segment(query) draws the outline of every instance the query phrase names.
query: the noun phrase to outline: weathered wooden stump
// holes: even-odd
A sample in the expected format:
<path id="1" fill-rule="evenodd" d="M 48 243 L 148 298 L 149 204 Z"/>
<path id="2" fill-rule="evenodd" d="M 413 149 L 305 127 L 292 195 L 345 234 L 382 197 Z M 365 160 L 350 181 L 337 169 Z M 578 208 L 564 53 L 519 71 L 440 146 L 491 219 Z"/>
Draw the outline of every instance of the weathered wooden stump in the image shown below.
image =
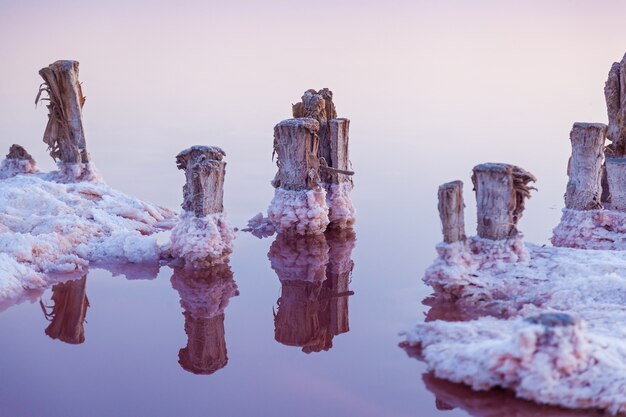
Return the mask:
<path id="1" fill-rule="evenodd" d="M 0 164 L 0 179 L 4 179 L 12 177 L 19 174 L 33 173 L 38 171 L 35 160 L 33 158 L 21 145 L 13 144 L 10 148 L 6 157 Z"/>
<path id="2" fill-rule="evenodd" d="M 606 153 L 612 157 L 623 157 L 626 153 L 626 72 L 625 68 L 626 62 L 626 54 L 620 62 L 613 63 L 606 82 L 604 90 L 607 107 L 608 119 L 609 120 L 607 135 L 608 139 L 612 142 L 609 151 Z"/>
<path id="3" fill-rule="evenodd" d="M 40 300 L 41 306 L 47 319 L 51 321 L 50 325 L 45 329 L 45 334 L 54 339 L 58 339 L 66 343 L 73 344 L 79 344 L 83 343 L 85 339 L 84 332 L 84 323 L 89 303 L 86 294 L 86 275 L 83 278 L 62 283 L 55 284 L 52 289 L 52 300 L 54 304 L 48 313 L 47 308 Z"/>
<path id="4" fill-rule="evenodd" d="M 609 207 L 614 210 L 621 211 L 626 211 L 626 158 L 606 158 L 606 167 L 608 184 L 610 192 L 610 203 Z"/>
<path id="5" fill-rule="evenodd" d="M 315 120 L 310 118 L 286 119 L 274 127 L 274 152 L 277 157 L 278 171 L 272 183 L 276 190 L 274 197 L 268 210 L 269 219 L 279 233 L 307 235 L 323 233 L 329 223 L 328 214 L 328 208 L 325 200 L 326 194 L 320 185 L 318 152 L 319 140 L 317 133 L 319 129 L 319 123 Z"/>
<path id="6" fill-rule="evenodd" d="M 234 231 L 226 219 L 226 215 L 223 211 L 223 189 L 226 163 L 222 160 L 225 154 L 221 148 L 214 146 L 194 146 L 180 152 L 176 158 L 177 167 L 185 172 L 186 181 L 183 187 L 183 210 L 176 225 L 172 230 L 169 243 L 163 248 L 163 257 L 183 260 L 186 266 L 195 269 L 205 268 L 215 263 L 225 262 L 223 258 L 232 252 L 232 243 L 235 237 Z"/>
<path id="7" fill-rule="evenodd" d="M 484 163 L 473 168 L 472 180 L 476 194 L 477 205 L 478 237 L 493 240 L 503 240 L 518 235 L 517 224 L 523 213 L 525 199 L 530 197 L 530 190 L 533 188 L 528 186 L 529 182 L 533 182 L 537 179 L 528 172 L 514 165 L 494 163 Z"/>
<path id="8" fill-rule="evenodd" d="M 44 134 L 44 141 L 48 146 L 52 158 L 67 164 L 89 163 L 89 155 L 86 148 L 85 136 L 82 121 L 82 110 L 85 100 L 79 79 L 79 65 L 78 61 L 60 60 L 38 71 L 44 81 L 37 96 L 36 101 L 43 100 L 48 100 L 49 118 Z M 49 98 L 41 98 L 41 92 L 47 92 Z"/>
<path id="9" fill-rule="evenodd" d="M 317 156 L 319 141 L 317 134 L 320 125 L 316 120 L 309 118 L 283 120 L 274 127 L 274 152 L 277 158 L 278 171 L 273 183 L 274 187 L 292 191 L 309 190 L 318 188 L 320 183 L 319 173 L 319 160 Z"/>
<path id="10" fill-rule="evenodd" d="M 438 190 L 438 208 L 442 226 L 443 237 L 445 243 L 453 243 L 459 241 L 463 241 L 467 238 L 465 234 L 464 215 L 463 182 L 459 180 L 446 183 L 440 186 Z"/>
<path id="11" fill-rule="evenodd" d="M 318 92 L 313 89 L 307 90 L 302 97 L 302 101 L 292 106 L 293 118 L 312 118 L 318 121 L 319 125 L 319 129 L 318 134 L 320 142 L 325 144 L 329 142 L 330 129 L 329 122 L 337 117 L 335 106 L 332 100 L 334 94 L 329 89 L 325 88 Z M 323 154 L 326 149 L 319 148 L 322 150 L 321 157 L 327 157 Z"/>
<path id="12" fill-rule="evenodd" d="M 602 165 L 604 158 L 604 145 L 607 126 L 599 123 L 575 123 L 570 134 L 570 138 L 572 149 L 572 155 L 570 159 L 568 171 L 569 179 L 565 196 L 565 205 L 567 209 L 582 210 L 589 210 L 601 208 L 602 182 Z"/>
<path id="13" fill-rule="evenodd" d="M 174 268 L 174 273 L 171 279 L 172 287 L 178 291 L 185 321 L 184 329 L 187 336 L 187 345 L 179 351 L 179 363 L 183 369 L 196 374 L 211 374 L 226 366 L 228 360 L 224 326 L 225 310 L 228 305 L 230 298 L 239 294 L 230 266 L 226 263 L 216 264 L 211 269 L 197 270 L 192 270 L 181 268 Z"/>
<path id="14" fill-rule="evenodd" d="M 183 188 L 183 202 L 182 207 L 185 211 L 192 212 L 199 218 L 211 214 L 223 212 L 223 191 L 226 162 L 222 160 L 226 154 L 222 149 L 216 146 L 194 146 L 180 152 L 176 157 L 177 168 L 185 171 L 186 182 Z"/>
<path id="15" fill-rule="evenodd" d="M 318 135 L 319 145 L 317 154 L 319 158 L 319 174 L 322 185 L 327 191 L 327 203 L 329 210 L 330 227 L 337 228 L 351 227 L 355 222 L 355 211 L 351 203 L 350 195 L 353 185 L 351 177 L 354 173 L 349 159 L 349 130 L 350 120 L 345 118 L 337 118 L 337 114 L 333 100 L 333 92 L 325 88 L 317 92 L 313 89 L 307 90 L 302 97 L 302 101 L 292 106 L 294 118 L 312 118 L 318 121 L 319 125 Z"/>

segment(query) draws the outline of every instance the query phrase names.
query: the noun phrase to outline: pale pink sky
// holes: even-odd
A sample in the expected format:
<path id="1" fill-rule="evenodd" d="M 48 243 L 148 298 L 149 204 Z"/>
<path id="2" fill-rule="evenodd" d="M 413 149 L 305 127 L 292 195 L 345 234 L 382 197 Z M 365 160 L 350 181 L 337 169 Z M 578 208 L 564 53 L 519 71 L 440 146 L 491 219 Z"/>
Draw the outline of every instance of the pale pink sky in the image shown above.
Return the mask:
<path id="1" fill-rule="evenodd" d="M 561 203 L 570 128 L 574 121 L 607 121 L 602 90 L 611 63 L 626 53 L 626 2 L 614 1 L 389 1 L 247 2 L 0 1 L 0 149 L 16 142 L 26 145 L 46 169 L 52 165 L 40 140 L 46 118 L 44 109 L 34 110 L 33 101 L 39 81 L 37 70 L 57 59 L 75 59 L 81 61 L 81 77 L 87 100 L 84 111 L 89 149 L 111 184 L 123 188 L 123 175 L 139 175 L 143 172 L 159 175 L 179 150 L 192 143 L 222 144 L 233 164 L 241 163 L 260 177 L 272 178 L 274 166 L 266 161 L 274 123 L 289 116 L 291 106 L 307 88 L 331 87 L 341 116 L 352 118 L 353 157 L 363 167 L 374 166 L 384 154 L 392 177 L 440 182 L 465 177 L 475 163 L 487 161 L 515 162 L 536 174 L 549 192 L 537 195 L 535 202 L 546 207 Z M 135 165 L 120 170 L 114 145 L 121 145 L 142 153 Z M 364 169 L 360 180 L 377 183 L 376 171 Z M 144 187 L 129 188 L 128 192 L 145 192 Z M 237 174 L 228 177 L 237 184 Z"/>

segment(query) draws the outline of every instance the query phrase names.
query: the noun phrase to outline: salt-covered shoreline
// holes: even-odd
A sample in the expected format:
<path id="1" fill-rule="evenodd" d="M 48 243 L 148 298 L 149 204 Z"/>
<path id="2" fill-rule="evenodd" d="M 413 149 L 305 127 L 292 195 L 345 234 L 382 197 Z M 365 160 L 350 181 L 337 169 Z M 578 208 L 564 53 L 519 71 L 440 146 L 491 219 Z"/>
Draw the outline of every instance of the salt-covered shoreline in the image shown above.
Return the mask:
<path id="1" fill-rule="evenodd" d="M 601 408 L 613 413 L 626 412 L 626 293 L 626 252 L 545 247 L 522 243 L 520 237 L 496 242 L 473 238 L 465 242 L 438 245 L 439 256 L 427 271 L 424 280 L 436 289 L 439 297 L 446 297 L 458 308 L 479 311 L 478 318 L 470 321 L 448 322 L 438 320 L 420 324 L 405 333 L 406 342 L 411 346 L 420 346 L 423 359 L 436 377 L 469 385 L 476 390 L 504 387 L 513 390 L 518 397 L 542 403 L 572 408 Z M 578 323 L 574 326 L 553 328 L 529 322 L 528 318 L 556 312 L 564 313 Z"/>
<path id="2" fill-rule="evenodd" d="M 129 196 L 113 189 L 101 181 L 87 182 L 58 183 L 58 172 L 21 174 L 0 181 L 0 301 L 19 299 L 25 291 L 42 289 L 60 279 L 76 275 L 91 265 L 102 263 L 143 263 L 158 264 L 161 253 L 155 233 L 172 228 L 176 216 L 174 212 Z"/>

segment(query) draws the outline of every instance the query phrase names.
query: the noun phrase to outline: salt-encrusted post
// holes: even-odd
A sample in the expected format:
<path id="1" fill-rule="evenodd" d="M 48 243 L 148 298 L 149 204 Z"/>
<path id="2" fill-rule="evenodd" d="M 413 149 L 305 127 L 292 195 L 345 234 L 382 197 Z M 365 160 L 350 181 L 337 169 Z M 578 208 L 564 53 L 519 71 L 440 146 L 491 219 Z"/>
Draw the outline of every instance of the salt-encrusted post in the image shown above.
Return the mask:
<path id="1" fill-rule="evenodd" d="M 626 54 L 620 62 L 613 63 L 608 76 L 604 89 L 607 107 L 608 121 L 607 137 L 611 142 L 606 151 L 606 174 L 610 200 L 610 208 L 620 211 L 626 211 L 626 88 Z"/>
<path id="2" fill-rule="evenodd" d="M 79 62 L 69 60 L 60 60 L 38 71 L 44 81 L 35 100 L 48 100 L 49 118 L 44 134 L 44 141 L 47 145 L 52 158 L 59 161 L 61 174 L 69 180 L 76 180 L 89 179 L 92 175 L 89 165 L 90 159 L 87 151 L 82 119 L 82 110 L 85 100 L 79 79 Z M 47 92 L 48 98 L 41 98 L 42 92 Z"/>
<path id="3" fill-rule="evenodd" d="M 181 258 L 187 267 L 196 268 L 202 268 L 223 261 L 223 257 L 232 252 L 232 243 L 234 239 L 234 231 L 227 221 L 223 208 L 223 190 L 226 162 L 222 160 L 226 153 L 218 146 L 194 146 L 180 152 L 176 158 L 177 167 L 185 172 L 186 181 L 183 187 L 183 212 L 180 216 L 179 221 L 172 231 L 169 244 L 163 248 L 164 257 Z"/>
<path id="4" fill-rule="evenodd" d="M 570 134 L 572 153 L 568 171 L 569 179 L 566 190 L 565 203 L 566 208 L 576 210 L 591 210 L 601 208 L 602 180 L 602 165 L 604 158 L 604 145 L 607 126 L 599 123 L 575 123 Z"/>
<path id="5" fill-rule="evenodd" d="M 320 186 L 318 148 L 319 144 L 317 133 L 319 129 L 319 123 L 311 118 L 286 119 L 274 127 L 274 151 L 277 157 L 278 172 L 272 183 L 276 189 L 274 197 L 268 210 L 268 217 L 279 233 L 306 235 L 323 233 L 329 223 L 325 189 Z"/>
<path id="6" fill-rule="evenodd" d="M 183 200 L 182 208 L 188 212 L 193 212 L 198 218 L 211 214 L 223 212 L 223 190 L 226 162 L 222 160 L 226 153 L 218 146 L 194 146 L 180 152 L 176 158 L 177 167 L 185 172 L 186 182 L 183 188 Z"/>
<path id="7" fill-rule="evenodd" d="M 626 72 L 625 68 L 626 62 L 626 54 L 620 62 L 613 63 L 606 82 L 604 90 L 607 107 L 608 119 L 609 123 L 608 126 L 607 137 L 612 143 L 609 147 L 607 154 L 613 157 L 623 157 L 626 153 Z"/>
<path id="8" fill-rule="evenodd" d="M 307 117 L 316 119 L 320 125 L 318 133 L 319 141 L 318 155 L 320 160 L 320 176 L 322 185 L 327 191 L 326 198 L 329 209 L 329 227 L 336 228 L 352 227 L 355 222 L 355 211 L 351 202 L 350 193 L 353 187 L 352 177 L 353 173 L 349 157 L 349 132 L 350 120 L 345 118 L 337 118 L 337 114 L 333 100 L 333 92 L 326 88 L 317 91 L 311 89 L 306 91 L 302 97 L 302 101 L 292 106 L 293 118 L 302 118 Z"/>
<path id="9" fill-rule="evenodd" d="M 327 201 L 329 209 L 330 228 L 343 228 L 352 227 L 356 221 L 355 212 L 350 195 L 353 188 L 352 177 L 353 173 L 349 156 L 349 132 L 350 120 L 345 118 L 336 118 L 329 121 L 329 133 L 326 141 L 320 141 L 321 155 L 325 155 L 320 160 L 320 174 L 323 181 L 323 185 L 327 191 Z"/>
<path id="10" fill-rule="evenodd" d="M 20 174 L 34 173 L 38 171 L 35 160 L 33 158 L 21 145 L 13 144 L 10 148 L 6 157 L 0 164 L 0 179 L 5 179 Z"/>
<path id="11" fill-rule="evenodd" d="M 494 163 L 485 163 L 474 167 L 472 178 L 476 195 L 477 204 L 478 236 L 482 238 L 493 240 L 503 240 L 518 235 L 517 224 L 522 215 L 524 208 L 524 200 L 530 197 L 530 188 L 527 183 L 537 181 L 534 176 L 521 168 L 513 165 Z"/>
<path id="12" fill-rule="evenodd" d="M 438 194 L 438 208 L 442 226 L 443 237 L 445 243 L 453 243 L 459 241 L 463 241 L 466 239 L 464 221 L 463 182 L 458 180 L 439 185 Z"/>
<path id="13" fill-rule="evenodd" d="M 618 211 L 626 211 L 626 158 L 606 158 L 606 167 L 608 184 L 610 192 L 610 199 L 609 208 Z"/>

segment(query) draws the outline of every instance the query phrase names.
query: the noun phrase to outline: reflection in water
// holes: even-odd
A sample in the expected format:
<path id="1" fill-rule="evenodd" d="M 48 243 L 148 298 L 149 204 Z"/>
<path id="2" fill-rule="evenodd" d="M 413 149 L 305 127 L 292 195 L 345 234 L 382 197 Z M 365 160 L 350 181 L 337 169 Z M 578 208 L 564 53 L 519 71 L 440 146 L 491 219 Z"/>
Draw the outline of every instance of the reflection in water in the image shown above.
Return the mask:
<path id="1" fill-rule="evenodd" d="M 422 302 L 422 304 L 430 307 L 426 314 L 425 321 L 428 322 L 438 320 L 453 322 L 474 320 L 480 317 L 491 316 L 498 318 L 505 319 L 510 316 L 510 312 L 504 311 L 495 303 L 493 307 L 486 303 L 483 305 L 472 306 L 465 303 L 461 306 L 453 300 L 446 294 L 435 292 L 432 296 L 425 298 Z"/>
<path id="2" fill-rule="evenodd" d="M 436 396 L 436 407 L 440 410 L 451 410 L 457 408 L 462 409 L 470 415 L 476 417 L 500 417 L 504 416 L 531 417 L 549 416 L 554 417 L 584 417 L 608 415 L 598 410 L 569 410 L 551 406 L 541 405 L 528 401 L 516 398 L 512 392 L 500 389 L 494 389 L 487 391 L 474 391 L 468 386 L 444 380 L 434 377 L 431 373 L 423 374 L 423 380 L 426 388 Z"/>
<path id="3" fill-rule="evenodd" d="M 181 306 L 184 310 L 185 326 L 185 332 L 188 338 L 187 346 L 179 350 L 179 363 L 183 369 L 196 374 L 211 374 L 226 366 L 228 359 L 225 339 L 224 320 L 224 311 L 229 302 L 230 298 L 239 294 L 230 265 L 226 263 L 220 263 L 206 269 L 193 270 L 175 267 L 171 281 L 173 288 L 179 292 Z"/>
<path id="4" fill-rule="evenodd" d="M 51 306 L 46 306 L 40 299 L 40 304 L 46 318 L 51 322 L 45 330 L 45 334 L 54 339 L 58 339 L 64 342 L 72 344 L 79 344 L 85 341 L 83 322 L 84 323 L 89 302 L 86 293 L 86 275 L 79 279 L 56 284 L 52 288 L 52 301 L 55 303 Z"/>
<path id="5" fill-rule="evenodd" d="M 275 340 L 285 345 L 302 347 L 303 352 L 308 353 L 329 350 L 332 346 L 332 337 L 349 331 L 348 312 L 348 296 L 353 294 L 349 289 L 350 276 L 354 264 L 350 257 L 355 244 L 355 233 L 351 230 L 337 230 L 321 235 L 293 237 L 279 234 L 271 246 L 268 255 L 272 267 L 281 281 L 281 295 L 277 302 L 278 308 L 274 315 L 275 333 Z"/>

